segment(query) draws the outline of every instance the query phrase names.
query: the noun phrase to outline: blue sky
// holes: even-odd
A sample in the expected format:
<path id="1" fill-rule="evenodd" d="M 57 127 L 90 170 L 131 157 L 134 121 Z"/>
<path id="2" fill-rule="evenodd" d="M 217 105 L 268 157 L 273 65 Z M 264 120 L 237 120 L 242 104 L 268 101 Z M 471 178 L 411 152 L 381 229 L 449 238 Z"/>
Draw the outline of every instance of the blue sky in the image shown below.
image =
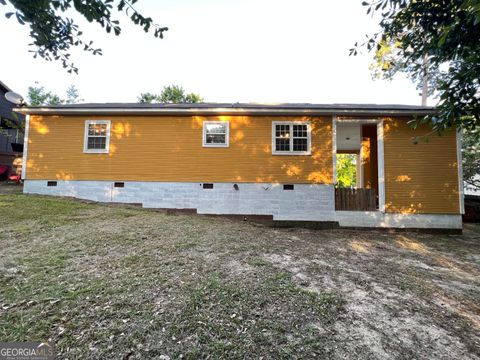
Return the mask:
<path id="1" fill-rule="evenodd" d="M 189 91 L 198 92 L 209 102 L 300 102 L 323 103 L 383 103 L 420 104 L 420 97 L 413 84 L 401 75 L 393 81 L 372 81 L 370 72 L 371 54 L 366 53 L 356 57 L 349 57 L 348 51 L 356 41 L 362 40 L 366 34 L 377 30 L 377 21 L 367 14 L 360 0 L 299 0 L 295 1 L 271 0 L 142 0 L 135 6 L 139 11 L 153 18 L 159 24 L 170 28 L 162 41 L 132 25 L 127 17 L 119 13 L 114 15 L 121 22 L 123 33 L 118 37 L 106 33 L 96 24 L 90 24 L 71 13 L 87 39 L 93 40 L 95 45 L 102 48 L 104 56 L 93 56 L 78 50 L 73 51 L 72 57 L 79 69 L 79 75 L 69 75 L 58 62 L 48 63 L 40 59 L 33 59 L 28 46 L 28 27 L 19 25 L 14 19 L 6 20 L 2 14 L 10 10 L 5 6 L 0 6 L 0 32 L 2 36 L 3 55 L 0 59 L 0 80 L 25 96 L 28 87 L 36 81 L 62 96 L 69 84 L 75 84 L 85 102 L 135 102 L 141 92 L 160 92 L 164 85 L 179 84 Z"/>

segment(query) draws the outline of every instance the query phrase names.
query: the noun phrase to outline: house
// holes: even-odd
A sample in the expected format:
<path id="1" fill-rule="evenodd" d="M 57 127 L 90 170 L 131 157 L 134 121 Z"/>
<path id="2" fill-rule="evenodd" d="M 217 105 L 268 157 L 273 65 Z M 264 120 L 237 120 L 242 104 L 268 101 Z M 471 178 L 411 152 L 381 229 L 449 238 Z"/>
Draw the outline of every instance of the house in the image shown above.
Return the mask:
<path id="1" fill-rule="evenodd" d="M 24 134 L 15 124 L 25 121 L 24 115 L 18 114 L 14 114 L 12 111 L 14 105 L 5 99 L 5 93 L 10 92 L 10 88 L 0 81 L 0 165 L 7 165 L 13 170 L 11 171 L 20 173 L 21 169 Z"/>
<path id="2" fill-rule="evenodd" d="M 69 196 L 103 202 L 139 203 L 148 208 L 192 209 L 202 214 L 230 214 L 271 216 L 274 220 L 333 221 L 347 227 L 385 227 L 458 229 L 462 228 L 463 197 L 461 184 L 460 137 L 454 130 L 439 136 L 430 134 L 428 142 L 420 141 L 415 145 L 412 138 L 429 134 L 431 130 L 424 124 L 413 130 L 408 122 L 414 118 L 433 113 L 434 109 L 427 107 L 396 105 L 232 104 L 204 104 L 84 104 L 17 108 L 18 113 L 27 115 L 23 173 L 25 193 Z M 358 189 L 336 189 L 336 158 L 338 153 L 352 153 L 359 158 Z"/>

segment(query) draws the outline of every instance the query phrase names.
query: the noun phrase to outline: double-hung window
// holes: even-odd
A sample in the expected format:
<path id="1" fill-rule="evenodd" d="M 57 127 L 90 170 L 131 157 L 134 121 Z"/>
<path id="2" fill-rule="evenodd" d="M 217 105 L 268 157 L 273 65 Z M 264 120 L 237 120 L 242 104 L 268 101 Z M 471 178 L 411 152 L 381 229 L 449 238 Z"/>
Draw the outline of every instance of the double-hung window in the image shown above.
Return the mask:
<path id="1" fill-rule="evenodd" d="M 84 148 L 84 153 L 109 153 L 110 128 L 110 120 L 87 120 L 85 123 Z"/>
<path id="2" fill-rule="evenodd" d="M 229 147 L 229 122 L 223 121 L 203 121 L 203 147 Z"/>
<path id="3" fill-rule="evenodd" d="M 294 122 L 281 121 L 272 123 L 272 154 L 279 155 L 311 155 L 311 130 L 309 122 Z"/>

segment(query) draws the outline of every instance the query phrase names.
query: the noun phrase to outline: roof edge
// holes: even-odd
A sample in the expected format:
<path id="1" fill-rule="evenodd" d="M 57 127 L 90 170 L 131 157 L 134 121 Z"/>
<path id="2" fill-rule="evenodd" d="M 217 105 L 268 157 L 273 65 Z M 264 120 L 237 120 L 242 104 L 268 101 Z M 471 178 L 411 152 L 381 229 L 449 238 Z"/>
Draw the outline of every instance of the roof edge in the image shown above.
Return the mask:
<path id="1" fill-rule="evenodd" d="M 168 107 L 160 108 L 132 108 L 126 107 L 122 108 L 118 107 L 79 107 L 75 108 L 55 107 L 22 107 L 13 109 L 14 111 L 21 114 L 38 115 L 166 115 L 177 116 L 186 115 L 190 116 L 199 115 L 275 115 L 279 116 L 284 115 L 296 116 L 307 115 L 332 115 L 336 114 L 347 115 L 402 115 L 406 116 L 421 115 L 428 115 L 436 113 L 434 108 L 384 108 L 347 108 L 343 107 L 319 108 L 276 108 L 272 107 L 258 108 L 231 108 L 226 107 L 210 108 L 201 107 L 179 108 Z"/>
<path id="2" fill-rule="evenodd" d="M 6 84 L 1 81 L 0 82 L 0 87 L 4 89 L 6 92 L 10 92 L 12 91 Z"/>

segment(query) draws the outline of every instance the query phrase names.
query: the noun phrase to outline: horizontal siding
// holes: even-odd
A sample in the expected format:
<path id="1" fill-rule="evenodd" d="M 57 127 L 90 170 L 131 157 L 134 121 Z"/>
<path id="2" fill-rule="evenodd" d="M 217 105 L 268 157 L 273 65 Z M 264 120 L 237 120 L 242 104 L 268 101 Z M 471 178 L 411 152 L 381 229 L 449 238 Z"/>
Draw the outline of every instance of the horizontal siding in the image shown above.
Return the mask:
<path id="1" fill-rule="evenodd" d="M 332 183 L 332 140 L 331 117 L 266 117 L 228 116 L 206 117 L 196 116 L 190 117 L 128 116 L 88 117 L 88 119 L 106 119 L 112 121 L 112 128 L 109 154 L 83 154 L 84 128 L 86 117 L 72 116 L 31 116 L 26 178 L 33 179 L 90 180 L 167 181 L 200 182 L 237 182 Z M 312 156 L 276 156 L 271 154 L 271 122 L 283 120 L 309 120 L 312 124 Z M 219 120 L 230 121 L 230 148 L 203 148 L 202 143 L 202 125 L 204 120 Z"/>
<path id="2" fill-rule="evenodd" d="M 384 120 L 384 155 L 386 208 L 386 212 L 420 213 L 437 214 L 443 213 L 452 214 L 459 214 L 458 174 L 456 148 L 456 136 L 455 131 L 450 131 L 441 136 L 430 134 L 427 142 L 420 140 L 418 144 L 414 144 L 412 140 L 415 136 L 422 136 L 432 132 L 428 126 L 421 126 L 414 130 L 407 124 L 408 119 L 393 119 Z"/>

